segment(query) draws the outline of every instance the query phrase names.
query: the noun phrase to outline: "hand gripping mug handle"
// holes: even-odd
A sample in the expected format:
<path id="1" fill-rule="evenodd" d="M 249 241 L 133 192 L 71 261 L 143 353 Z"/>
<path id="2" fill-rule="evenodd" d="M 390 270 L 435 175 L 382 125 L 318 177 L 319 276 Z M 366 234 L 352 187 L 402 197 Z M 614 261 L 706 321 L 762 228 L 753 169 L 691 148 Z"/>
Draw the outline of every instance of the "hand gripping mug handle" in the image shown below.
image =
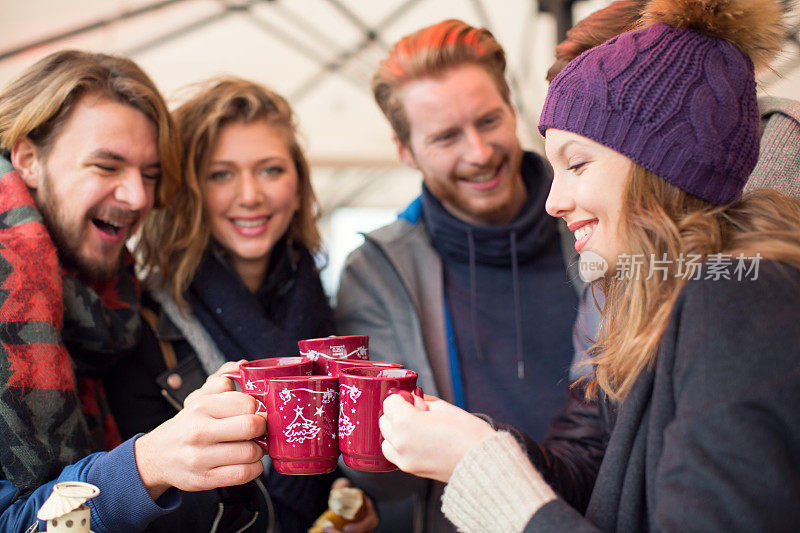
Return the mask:
<path id="1" fill-rule="evenodd" d="M 416 386 L 412 393 L 403 389 L 395 388 L 390 389 L 388 393 L 389 395 L 396 394 L 400 395 L 404 400 L 418 408 L 419 410 L 428 411 L 429 409 L 423 398 L 423 391 L 420 386 Z"/>
<path id="2" fill-rule="evenodd" d="M 222 376 L 233 380 L 239 384 L 243 391 L 245 389 L 241 374 L 241 373 L 237 371 L 235 372 L 226 372 L 221 374 Z M 261 446 L 265 453 L 268 451 L 268 445 L 267 436 L 265 433 L 263 436 L 252 439 Z M 266 406 L 259 400 L 257 399 L 257 408 L 256 413 L 266 415 Z"/>

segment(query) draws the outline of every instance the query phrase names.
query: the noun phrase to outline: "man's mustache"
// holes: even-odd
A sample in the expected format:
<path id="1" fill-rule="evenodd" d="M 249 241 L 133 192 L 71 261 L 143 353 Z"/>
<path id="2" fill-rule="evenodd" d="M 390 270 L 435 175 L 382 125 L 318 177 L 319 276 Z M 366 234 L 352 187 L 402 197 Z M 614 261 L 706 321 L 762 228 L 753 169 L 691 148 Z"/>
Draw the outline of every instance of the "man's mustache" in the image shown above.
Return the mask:
<path id="1" fill-rule="evenodd" d="M 472 170 L 469 173 L 465 172 L 459 173 L 457 177 L 461 179 L 469 180 L 476 177 L 485 175 L 488 172 L 496 172 L 506 158 L 501 155 L 495 155 L 489 162 L 478 169 Z"/>

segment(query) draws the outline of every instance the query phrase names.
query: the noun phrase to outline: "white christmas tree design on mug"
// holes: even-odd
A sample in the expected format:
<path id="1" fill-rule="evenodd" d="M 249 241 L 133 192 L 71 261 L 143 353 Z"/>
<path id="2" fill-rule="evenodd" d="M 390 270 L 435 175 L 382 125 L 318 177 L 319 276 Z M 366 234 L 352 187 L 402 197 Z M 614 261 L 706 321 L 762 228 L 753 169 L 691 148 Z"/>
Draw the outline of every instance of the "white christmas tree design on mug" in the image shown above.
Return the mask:
<path id="1" fill-rule="evenodd" d="M 287 443 L 299 443 L 315 438 L 321 429 L 317 423 L 304 417 L 303 412 L 303 407 L 297 405 L 294 409 L 295 414 L 295 418 L 284 430 L 284 434 L 287 438 Z M 322 393 L 322 404 L 328 404 L 336 401 L 338 393 L 335 389 L 328 389 L 321 391 L 305 388 L 301 388 L 291 389 L 285 388 L 280 391 L 279 395 L 284 405 L 293 399 L 297 399 L 298 395 L 292 394 L 301 391 L 316 395 Z M 324 422 L 325 416 L 324 407 L 318 406 L 314 415 Z M 283 410 L 283 406 L 280 406 L 280 410 Z"/>
<path id="2" fill-rule="evenodd" d="M 352 433 L 356 426 L 351 421 L 346 412 L 342 411 L 339 416 L 339 433 L 340 437 L 347 437 Z M 345 385 L 341 385 L 341 388 L 346 390 L 351 401 L 355 402 L 361 395 L 362 391 L 355 386 Z"/>
<path id="3" fill-rule="evenodd" d="M 295 416 L 294 420 L 285 428 L 284 433 L 289 443 L 296 442 L 301 443 L 306 440 L 310 440 L 316 437 L 320 430 L 320 427 L 310 420 L 303 417 L 303 409 L 300 405 L 294 408 Z"/>
<path id="4" fill-rule="evenodd" d="M 348 416 L 344 413 L 340 413 L 339 422 L 338 428 L 340 437 L 346 437 L 350 436 L 355 428 L 355 426 L 350 420 Z"/>

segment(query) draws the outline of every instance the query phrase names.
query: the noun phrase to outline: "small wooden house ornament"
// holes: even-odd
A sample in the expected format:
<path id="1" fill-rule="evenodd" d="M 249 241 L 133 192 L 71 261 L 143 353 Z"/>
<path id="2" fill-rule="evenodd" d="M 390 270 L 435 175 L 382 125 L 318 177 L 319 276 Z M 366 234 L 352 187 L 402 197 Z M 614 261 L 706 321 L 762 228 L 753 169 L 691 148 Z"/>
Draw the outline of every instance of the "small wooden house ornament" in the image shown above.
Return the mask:
<path id="1" fill-rule="evenodd" d="M 90 508 L 83 503 L 99 494 L 99 489 L 93 485 L 87 483 L 75 481 L 57 483 L 53 488 L 53 492 L 40 509 L 37 515 L 37 519 L 46 521 L 47 526 L 46 533 L 90 533 Z"/>

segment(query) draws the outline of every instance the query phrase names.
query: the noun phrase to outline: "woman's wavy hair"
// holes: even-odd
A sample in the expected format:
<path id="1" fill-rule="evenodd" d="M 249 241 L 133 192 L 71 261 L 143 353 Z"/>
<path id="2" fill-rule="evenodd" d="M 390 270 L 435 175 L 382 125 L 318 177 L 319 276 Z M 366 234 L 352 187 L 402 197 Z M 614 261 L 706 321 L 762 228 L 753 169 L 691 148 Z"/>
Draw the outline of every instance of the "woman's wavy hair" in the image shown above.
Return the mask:
<path id="1" fill-rule="evenodd" d="M 589 360 L 596 370 L 588 376 L 587 396 L 596 395 L 598 386 L 612 399 L 620 401 L 626 397 L 639 375 L 654 364 L 657 351 L 678 295 L 692 273 L 680 259 L 696 255 L 702 261 L 711 255 L 721 253 L 735 257 L 755 257 L 782 262 L 800 270 L 800 201 L 775 190 L 765 189 L 753 191 L 729 205 L 716 206 L 687 193 L 634 163 L 624 189 L 619 232 L 627 254 L 648 259 L 654 258 L 667 268 L 666 274 L 653 275 L 609 276 L 601 281 L 605 298 L 598 341 L 590 351 L 596 355 Z"/>
<path id="2" fill-rule="evenodd" d="M 152 287 L 169 289 L 173 298 L 182 305 L 186 302 L 183 296 L 195 274 L 210 240 L 210 228 L 204 212 L 202 193 L 202 186 L 208 178 L 211 154 L 222 128 L 230 123 L 263 120 L 280 132 L 288 146 L 298 177 L 299 208 L 293 217 L 287 232 L 287 236 L 313 253 L 319 250 L 321 239 L 316 225 L 317 205 L 311 182 L 309 166 L 298 140 L 294 113 L 285 98 L 254 82 L 232 77 L 211 79 L 199 85 L 196 94 L 174 111 L 183 151 L 182 158 L 183 180 L 178 190 L 165 207 L 156 211 L 144 225 L 139 253 Z"/>

